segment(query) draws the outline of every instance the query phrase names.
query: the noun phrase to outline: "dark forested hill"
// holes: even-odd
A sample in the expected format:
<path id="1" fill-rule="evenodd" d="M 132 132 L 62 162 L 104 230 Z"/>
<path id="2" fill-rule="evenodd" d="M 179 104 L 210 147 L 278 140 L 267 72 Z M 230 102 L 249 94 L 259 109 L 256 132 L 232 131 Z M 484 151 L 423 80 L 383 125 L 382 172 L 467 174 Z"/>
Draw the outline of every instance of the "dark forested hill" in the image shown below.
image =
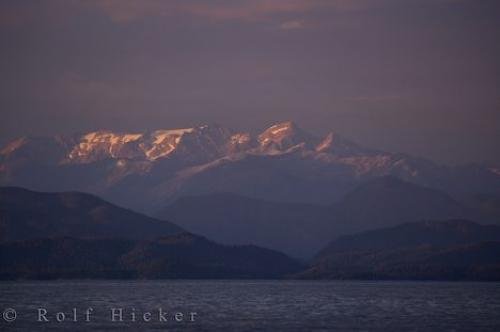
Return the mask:
<path id="1" fill-rule="evenodd" d="M 169 222 L 149 217 L 111 204 L 95 196 L 77 192 L 47 193 L 37 192 L 15 187 L 0 187 L 0 241 L 8 241 L 28 239 L 66 236 L 80 238 L 114 238 L 147 239 L 182 232 L 181 228 Z"/>
<path id="2" fill-rule="evenodd" d="M 34 279 L 73 278 L 166 278 L 278 278 L 293 273 L 297 273 L 302 267 L 299 263 L 283 254 L 270 250 L 252 246 L 223 246 L 192 234 L 182 233 L 148 241 L 139 241 L 112 239 L 85 239 L 63 238 L 27 240 L 0 244 L 0 279 L 15 279 L 19 278 Z"/>
<path id="3" fill-rule="evenodd" d="M 439 222 L 423 222 L 402 224 L 394 227 L 381 229 L 340 237 L 329 245 L 318 254 L 308 270 L 298 276 L 309 279 L 336 279 L 340 278 L 383 279 L 457 279 L 500 280 L 500 226 L 482 225 L 464 220 L 450 220 Z"/>

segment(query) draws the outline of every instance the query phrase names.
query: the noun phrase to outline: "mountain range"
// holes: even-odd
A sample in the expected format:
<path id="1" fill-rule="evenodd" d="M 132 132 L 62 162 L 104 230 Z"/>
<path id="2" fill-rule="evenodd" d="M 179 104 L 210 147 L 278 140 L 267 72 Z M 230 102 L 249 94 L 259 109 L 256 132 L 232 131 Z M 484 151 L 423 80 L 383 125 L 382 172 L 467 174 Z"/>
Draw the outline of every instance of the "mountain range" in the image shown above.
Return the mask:
<path id="1" fill-rule="evenodd" d="M 323 230 L 325 239 L 330 238 L 329 244 L 321 246 L 312 260 L 305 259 L 301 262 L 275 250 L 253 245 L 223 245 L 186 231 L 182 228 L 164 220 L 156 219 L 111 204 L 92 195 L 74 192 L 60 193 L 44 193 L 9 187 L 0 189 L 0 279 L 108 278 L 132 279 L 213 278 L 236 278 L 367 279 L 500 280 L 500 225 L 482 225 L 464 219 L 438 220 L 406 223 L 338 236 Z M 317 210 L 315 206 L 283 204 L 274 215 L 284 217 L 276 220 L 268 231 L 270 244 L 281 237 L 298 240 L 292 245 L 302 248 L 312 244 L 318 246 L 318 237 L 314 242 L 300 241 L 299 235 L 316 236 L 322 232 L 307 233 L 308 226 L 301 224 L 305 219 L 294 220 L 299 227 L 290 232 L 295 226 L 287 218 L 300 211 L 304 218 Z M 266 217 L 277 203 L 254 201 L 232 195 L 225 198 L 227 203 L 240 204 L 235 213 L 257 207 Z M 386 187 L 387 191 L 414 185 L 390 178 L 383 178 L 376 181 L 374 187 Z M 374 204 L 371 208 L 374 213 L 383 214 L 387 207 Z M 231 232 L 216 223 L 210 226 L 222 233 Z M 432 199 L 443 199 L 440 193 L 428 192 L 426 196 L 436 196 Z M 262 225 L 255 223 L 256 234 L 264 230 Z M 359 195 L 359 191 L 372 192 L 362 187 L 351 195 Z M 252 232 L 252 225 L 246 225 L 245 231 Z M 309 228 L 314 229 L 317 225 L 310 221 Z M 417 187 L 414 193 L 421 193 L 422 189 Z M 324 220 L 323 224 L 336 223 Z M 253 241 L 250 235 L 245 241 Z M 403 196 L 402 203 L 409 198 Z"/>
<path id="2" fill-rule="evenodd" d="M 0 188 L 0 279 L 93 278 L 277 278 L 299 271 L 303 266 L 295 260 L 275 251 L 254 246 L 224 246 L 197 235 L 192 234 L 167 221 L 156 219 L 113 205 L 93 195 L 75 192 L 57 193 L 35 192 L 20 188 Z"/>
<path id="3" fill-rule="evenodd" d="M 386 152 L 364 147 L 334 133 L 323 136 L 304 131 L 291 121 L 273 125 L 258 134 L 239 132 L 215 125 L 137 133 L 120 133 L 104 130 L 72 135 L 44 137 L 23 137 L 10 142 L 0 150 L 0 229 L 0 241 L 5 260 L 1 277 L 131 277 L 135 278 L 204 277 L 249 277 L 256 278 L 294 276 L 301 278 L 442 278 L 486 279 L 497 276 L 498 237 L 486 234 L 497 234 L 496 228 L 486 228 L 485 236 L 477 234 L 474 227 L 488 227 L 469 222 L 500 224 L 500 169 L 484 165 L 446 166 L 404 154 Z M 460 230 L 474 235 L 471 241 L 449 241 Z M 386 248 L 370 247 L 379 239 L 395 246 Z M 444 220 L 445 236 L 432 226 Z M 339 243 L 347 243 L 350 250 L 338 252 Z M 315 256 L 307 271 L 298 271 Z M 415 243 L 411 242 L 408 229 L 415 233 Z M 59 263 L 53 266 L 49 262 L 53 259 Z M 468 257 L 459 265 L 461 256 Z M 427 243 L 437 237 L 439 242 Z"/>
<path id="4" fill-rule="evenodd" d="M 399 223 L 424 220 L 440 220 L 458 218 L 472 218 L 479 214 L 476 210 L 469 208 L 458 202 L 445 193 L 437 190 L 424 187 L 392 177 L 379 177 L 362 184 L 335 203 L 327 205 L 318 205 L 301 203 L 275 202 L 246 197 L 229 193 L 222 193 L 184 197 L 177 200 L 158 213 L 157 217 L 161 219 L 173 220 L 179 225 L 189 231 L 206 236 L 219 242 L 229 244 L 254 244 L 282 251 L 292 256 L 305 259 L 309 258 L 334 238 L 340 235 L 383 227 L 393 226 Z"/>
<path id="5" fill-rule="evenodd" d="M 381 176 L 393 176 L 405 181 L 446 192 L 454 197 L 468 197 L 478 195 L 500 195 L 500 169 L 478 165 L 469 165 L 452 167 L 439 165 L 427 160 L 398 153 L 391 153 L 363 147 L 334 133 L 323 136 L 306 132 L 290 121 L 273 125 L 257 135 L 235 131 L 216 125 L 206 125 L 193 128 L 154 131 L 141 133 L 118 133 L 104 130 L 72 135 L 61 135 L 49 137 L 23 137 L 10 142 L 0 150 L 0 184 L 24 187 L 44 191 L 61 191 L 76 190 L 96 194 L 114 203 L 149 213 L 156 213 L 179 197 L 226 192 L 258 199 L 281 202 L 296 202 L 314 204 L 332 204 L 361 184 Z"/>

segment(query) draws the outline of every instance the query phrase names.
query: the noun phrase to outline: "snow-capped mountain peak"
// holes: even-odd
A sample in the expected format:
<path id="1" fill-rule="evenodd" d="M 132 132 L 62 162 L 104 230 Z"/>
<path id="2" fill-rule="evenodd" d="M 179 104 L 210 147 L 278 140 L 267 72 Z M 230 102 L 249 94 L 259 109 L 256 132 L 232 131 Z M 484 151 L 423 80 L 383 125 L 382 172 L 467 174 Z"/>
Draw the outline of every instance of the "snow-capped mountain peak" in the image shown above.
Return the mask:
<path id="1" fill-rule="evenodd" d="M 308 147 L 317 144 L 318 139 L 304 131 L 291 121 L 279 123 L 270 127 L 258 136 L 258 142 L 263 150 L 275 150 L 284 151 L 301 144 Z"/>

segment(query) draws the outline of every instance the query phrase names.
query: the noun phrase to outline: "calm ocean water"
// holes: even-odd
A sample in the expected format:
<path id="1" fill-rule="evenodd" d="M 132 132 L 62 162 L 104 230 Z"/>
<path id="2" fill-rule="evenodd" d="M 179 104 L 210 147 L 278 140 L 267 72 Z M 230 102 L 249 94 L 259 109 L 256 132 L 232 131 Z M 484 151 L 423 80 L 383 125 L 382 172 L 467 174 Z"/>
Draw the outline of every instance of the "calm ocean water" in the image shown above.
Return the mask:
<path id="1" fill-rule="evenodd" d="M 0 331 L 29 331 L 60 330 L 83 331 L 89 330 L 176 331 L 500 331 L 500 283 L 415 282 L 305 281 L 55 281 L 51 282 L 0 282 L 0 308 L 3 312 L 3 318 L 0 323 Z M 38 322 L 40 312 L 50 322 Z M 166 321 L 160 321 L 159 307 Z M 92 308 L 92 312 L 87 316 L 88 308 Z M 114 308 L 115 322 L 111 317 Z"/>

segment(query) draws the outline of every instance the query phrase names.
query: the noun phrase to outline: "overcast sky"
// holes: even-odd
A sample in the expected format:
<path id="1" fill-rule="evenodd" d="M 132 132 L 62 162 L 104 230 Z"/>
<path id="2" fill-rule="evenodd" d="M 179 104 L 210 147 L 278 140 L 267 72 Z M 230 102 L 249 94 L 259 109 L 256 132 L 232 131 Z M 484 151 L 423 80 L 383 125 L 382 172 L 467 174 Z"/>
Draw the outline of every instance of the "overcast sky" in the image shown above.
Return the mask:
<path id="1" fill-rule="evenodd" d="M 426 157 L 444 163 L 488 162 L 500 164 L 500 0 L 344 0 L 133 0 L 58 0 L 38 1 L 0 0 L 0 143 L 22 135 L 42 135 L 101 129 L 136 131 L 217 123 L 239 130 L 258 131 L 277 121 L 294 120 L 305 129 L 319 134 L 334 131 L 367 146 Z"/>

